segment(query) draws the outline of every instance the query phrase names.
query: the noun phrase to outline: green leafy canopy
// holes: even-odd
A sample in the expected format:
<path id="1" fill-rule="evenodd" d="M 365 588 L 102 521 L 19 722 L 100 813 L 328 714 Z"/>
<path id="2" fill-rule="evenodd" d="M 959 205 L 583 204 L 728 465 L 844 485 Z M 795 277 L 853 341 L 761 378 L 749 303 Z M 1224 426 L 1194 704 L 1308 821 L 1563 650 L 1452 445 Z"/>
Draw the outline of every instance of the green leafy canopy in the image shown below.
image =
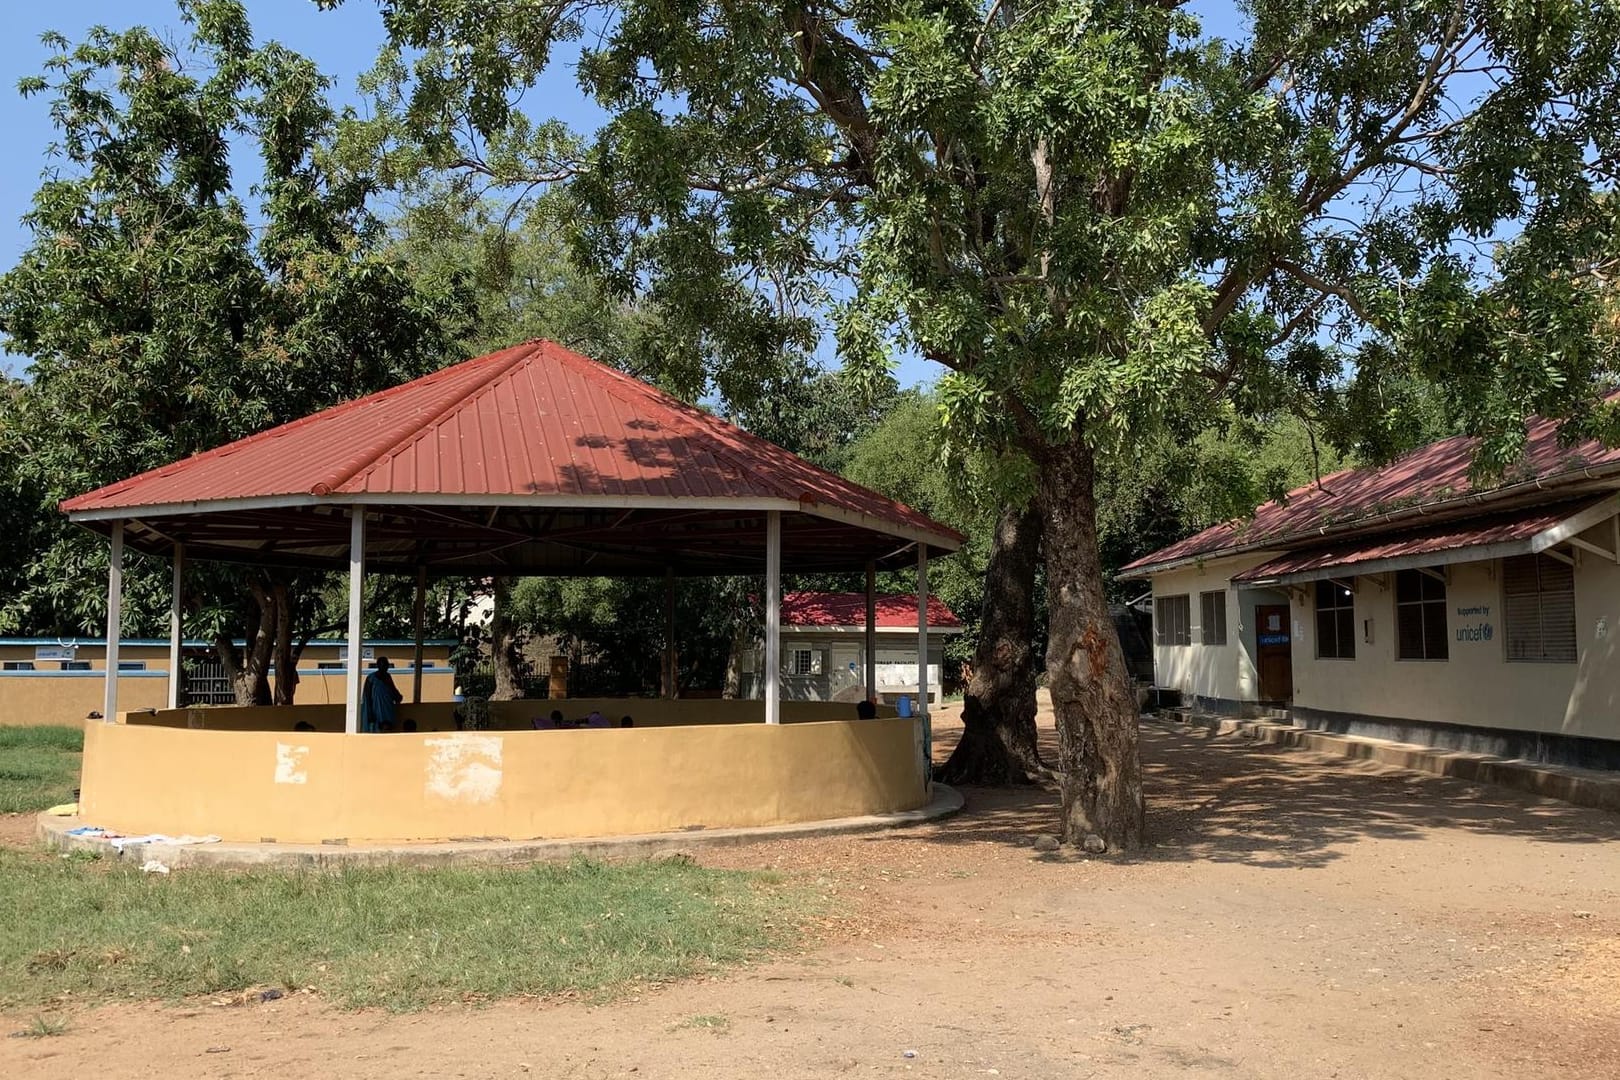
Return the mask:
<path id="1" fill-rule="evenodd" d="M 901 348 L 939 361 L 944 415 L 964 437 L 1040 445 L 1080 438 L 1106 448 L 1158 426 L 1195 427 L 1222 396 L 1243 415 L 1320 409 L 1351 378 L 1439 381 L 1465 427 L 1489 435 L 1483 466 L 1501 469 L 1517 454 L 1527 412 L 1577 418 L 1570 431 L 1620 434 L 1601 397 L 1613 382 L 1612 337 L 1594 333 L 1605 311 L 1600 293 L 1615 260 L 1613 184 L 1620 101 L 1613 59 L 1620 47 L 1620 9 L 1607 0 L 1346 0 L 1332 5 L 1250 0 L 1224 37 L 1179 3 L 1132 0 L 791 1 L 781 4 L 455 0 L 380 0 L 391 42 L 376 71 L 380 116 L 349 133 L 389 176 L 473 175 L 514 194 L 535 185 L 567 191 L 574 252 L 616 289 L 649 297 L 673 326 L 704 327 L 723 378 L 765 343 L 810 337 L 806 319 L 824 319 L 856 375 L 881 372 Z M 589 138 L 528 116 L 523 95 L 564 47 L 579 49 L 578 82 L 608 116 Z M 1377 395 L 1341 398 L 1346 409 Z"/>

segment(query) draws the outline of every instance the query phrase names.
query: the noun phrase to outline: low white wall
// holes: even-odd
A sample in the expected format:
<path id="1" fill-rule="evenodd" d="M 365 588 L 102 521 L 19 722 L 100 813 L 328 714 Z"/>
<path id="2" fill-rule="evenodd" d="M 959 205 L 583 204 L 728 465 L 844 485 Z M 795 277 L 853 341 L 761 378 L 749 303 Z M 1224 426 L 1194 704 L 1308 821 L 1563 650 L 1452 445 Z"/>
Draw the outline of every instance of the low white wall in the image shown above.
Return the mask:
<path id="1" fill-rule="evenodd" d="M 1493 728 L 1613 739 L 1620 738 L 1620 663 L 1615 638 L 1620 632 L 1620 566 L 1583 551 L 1575 569 L 1576 628 L 1578 655 L 1577 663 L 1531 663 L 1506 661 L 1500 561 L 1450 566 L 1446 608 L 1449 659 L 1441 661 L 1398 660 L 1393 574 L 1386 577 L 1387 589 L 1370 577 L 1357 578 L 1354 602 L 1357 639 L 1355 660 L 1317 659 L 1314 593 L 1294 600 L 1294 704 L 1325 711 Z M 1371 620 L 1373 642 L 1365 641 L 1365 620 Z"/>
<path id="2" fill-rule="evenodd" d="M 1227 558 L 1154 576 L 1153 597 L 1188 595 L 1191 626 L 1191 645 L 1158 645 L 1158 627 L 1154 628 L 1154 668 L 1156 685 L 1181 691 L 1184 695 L 1224 699 L 1239 702 L 1259 701 L 1258 675 L 1255 660 L 1256 645 L 1253 618 L 1256 604 L 1278 602 L 1269 592 L 1262 594 L 1238 590 L 1228 579 L 1273 557 L 1270 553 Z M 1227 642 L 1224 646 L 1202 645 L 1202 609 L 1200 593 L 1225 589 Z"/>

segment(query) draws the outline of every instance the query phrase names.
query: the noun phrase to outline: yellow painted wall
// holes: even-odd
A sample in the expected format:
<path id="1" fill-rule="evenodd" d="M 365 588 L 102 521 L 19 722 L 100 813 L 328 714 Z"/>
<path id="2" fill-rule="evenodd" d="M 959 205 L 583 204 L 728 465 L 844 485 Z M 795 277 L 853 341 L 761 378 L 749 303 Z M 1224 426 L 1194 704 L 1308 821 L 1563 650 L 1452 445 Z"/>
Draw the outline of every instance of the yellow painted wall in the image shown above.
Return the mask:
<path id="1" fill-rule="evenodd" d="M 1188 595 L 1192 644 L 1184 646 L 1158 645 L 1155 627 L 1154 663 L 1155 685 L 1179 690 L 1185 695 L 1251 702 L 1259 700 L 1253 619 L 1256 603 L 1287 603 L 1286 595 L 1240 590 L 1230 584 L 1230 577 L 1267 561 L 1273 554 L 1253 554 L 1192 566 L 1154 576 L 1152 585 L 1155 598 L 1174 595 Z M 1225 589 L 1226 595 L 1227 645 L 1205 645 L 1201 644 L 1202 617 L 1201 592 Z"/>
<path id="2" fill-rule="evenodd" d="M 75 726 L 82 724 L 91 711 L 100 711 L 104 704 L 104 674 L 92 672 L 15 673 L 0 675 L 0 726 L 62 725 Z M 129 672 L 119 677 L 119 708 L 121 712 L 161 709 L 167 704 L 167 672 Z M 342 729 L 342 706 L 345 680 L 342 672 L 302 673 L 296 700 L 313 705 L 336 704 L 338 718 L 337 731 Z M 454 672 L 423 672 L 423 701 L 448 702 L 454 691 Z M 410 694 L 409 672 L 396 681 L 404 693 Z"/>
<path id="3" fill-rule="evenodd" d="M 76 726 L 83 724 L 91 711 L 101 711 L 104 705 L 105 680 L 103 675 L 86 673 L 41 676 L 26 674 L 0 677 L 0 726 L 61 725 Z M 128 673 L 119 677 L 119 703 L 122 710 L 163 707 L 167 699 L 167 676 L 162 674 Z"/>
<path id="4" fill-rule="evenodd" d="M 1620 625 L 1620 566 L 1582 551 L 1575 572 L 1577 663 L 1511 663 L 1506 660 L 1499 561 L 1451 565 L 1447 590 L 1448 659 L 1441 661 L 1398 660 L 1393 575 L 1380 587 L 1377 576 L 1357 577 L 1354 600 L 1357 632 L 1356 659 L 1316 659 L 1314 590 L 1293 602 L 1295 704 L 1314 708 L 1373 716 L 1614 739 L 1620 737 L 1620 656 L 1616 648 Z M 1457 639 L 1458 628 L 1491 625 L 1490 640 Z M 1612 544 L 1612 537 L 1591 533 L 1588 538 L 1599 544 Z M 1366 620 L 1371 620 L 1372 642 L 1365 641 Z"/>
<path id="5" fill-rule="evenodd" d="M 87 725 L 80 815 L 86 821 L 127 833 L 216 834 L 227 840 L 295 842 L 440 839 L 473 836 L 521 839 L 633 834 L 696 827 L 761 826 L 917 808 L 926 801 L 919 720 L 890 718 L 876 720 L 561 731 L 518 731 L 381 735 L 193 730 L 138 723 Z"/>
<path id="6" fill-rule="evenodd" d="M 631 715 L 635 728 L 695 725 L 763 723 L 763 703 L 744 700 L 682 699 L 608 699 L 525 700 L 490 703 L 492 727 L 497 730 L 533 730 L 532 720 L 558 709 L 570 720 L 585 718 L 594 710 L 600 712 L 615 726 L 624 715 Z M 240 731 L 290 731 L 297 722 L 308 722 L 320 731 L 343 732 L 345 711 L 340 697 L 331 704 L 303 704 L 287 707 L 208 707 L 124 713 L 124 720 L 130 724 Z M 425 701 L 420 704 L 405 703 L 399 707 L 398 720 L 415 720 L 420 731 L 454 731 L 454 703 Z M 854 706 L 846 703 L 782 702 L 783 722 L 792 723 L 852 719 Z M 879 717 L 896 716 L 893 706 L 877 706 Z"/>

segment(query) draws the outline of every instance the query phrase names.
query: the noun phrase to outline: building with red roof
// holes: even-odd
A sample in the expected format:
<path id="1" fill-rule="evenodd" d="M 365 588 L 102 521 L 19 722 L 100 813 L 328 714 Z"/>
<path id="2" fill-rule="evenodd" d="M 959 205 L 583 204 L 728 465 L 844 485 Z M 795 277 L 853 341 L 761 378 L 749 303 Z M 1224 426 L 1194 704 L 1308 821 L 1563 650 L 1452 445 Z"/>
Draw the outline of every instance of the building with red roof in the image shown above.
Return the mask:
<path id="1" fill-rule="evenodd" d="M 914 810 L 933 800 L 926 715 L 863 715 L 828 702 L 790 700 L 782 691 L 781 573 L 864 572 L 862 635 L 876 642 L 876 572 L 914 567 L 920 595 L 927 597 L 928 562 L 961 546 L 956 531 L 639 381 L 548 341 L 529 341 L 84 493 L 61 504 L 71 520 L 110 539 L 103 722 L 86 728 L 81 809 L 98 824 L 130 835 L 187 833 L 250 841 L 444 840 L 469 835 L 558 838 L 776 824 Z M 423 618 L 428 580 L 528 575 L 653 576 L 666 582 L 664 698 L 574 700 L 565 718 L 612 730 L 561 730 L 545 704 L 521 700 L 429 702 L 422 691 Z M 195 710 L 179 699 L 186 563 L 196 561 L 347 571 L 348 626 L 339 700 Z M 760 575 L 766 639 L 762 702 L 677 698 L 675 580 L 716 575 Z M 168 708 L 120 711 L 117 693 L 124 549 L 173 562 Z M 409 685 L 396 685 L 380 657 L 363 671 L 366 579 L 381 573 L 415 579 L 413 668 Z M 911 667 L 926 699 L 930 605 L 913 601 Z M 862 684 L 875 693 L 874 649 Z"/>
<path id="2" fill-rule="evenodd" d="M 877 696 L 892 700 L 908 694 L 915 698 L 918 693 L 919 602 L 916 593 L 873 595 L 873 634 L 870 646 L 866 638 L 867 600 L 864 592 L 797 591 L 783 594 L 781 603 L 782 635 L 782 693 L 787 700 L 858 701 L 864 696 L 866 660 L 870 648 Z M 929 595 L 926 604 L 928 633 L 927 684 L 931 703 L 938 703 L 942 690 L 944 648 L 947 640 L 965 629 L 959 617 L 938 597 Z M 758 698 L 764 685 L 759 677 L 764 649 L 758 645 L 742 659 L 743 695 Z"/>
<path id="3" fill-rule="evenodd" d="M 1497 483 L 1478 483 L 1470 473 L 1478 440 L 1462 436 L 1439 441 L 1383 466 L 1343 470 L 1261 506 L 1251 517 L 1214 526 L 1126 565 L 1118 576 L 1152 583 L 1156 683 L 1217 712 L 1246 713 L 1264 706 L 1285 706 L 1294 722 L 1310 726 L 1553 761 L 1620 767 L 1620 658 L 1614 654 L 1620 611 L 1620 451 L 1592 442 L 1564 445 L 1556 422 L 1536 418 L 1520 465 Z"/>

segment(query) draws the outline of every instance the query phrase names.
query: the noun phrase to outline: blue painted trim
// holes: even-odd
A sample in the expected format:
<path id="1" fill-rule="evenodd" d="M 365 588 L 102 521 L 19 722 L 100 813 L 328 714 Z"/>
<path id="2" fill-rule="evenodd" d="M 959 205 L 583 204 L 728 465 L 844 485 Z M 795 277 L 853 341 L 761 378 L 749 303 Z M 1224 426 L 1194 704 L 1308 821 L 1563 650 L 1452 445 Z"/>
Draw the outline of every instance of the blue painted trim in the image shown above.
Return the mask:
<path id="1" fill-rule="evenodd" d="M 41 671 L 19 671 L 7 670 L 0 672 L 0 678 L 90 678 L 100 681 L 104 680 L 106 674 L 105 670 L 76 671 L 45 670 Z M 164 670 L 149 670 L 126 670 L 118 673 L 120 678 L 158 678 L 167 679 L 168 673 Z"/>
<path id="2" fill-rule="evenodd" d="M 54 637 L 31 637 L 27 638 L 0 638 L 0 646 L 56 646 L 62 644 L 62 639 Z M 390 639 L 366 639 L 363 647 L 414 648 L 414 640 Z M 157 647 L 167 647 L 170 643 L 168 639 L 121 639 L 120 646 Z M 68 642 L 83 647 L 105 645 L 105 638 L 98 636 L 87 636 L 76 638 L 67 638 Z M 347 647 L 347 641 L 338 639 L 312 639 L 308 646 L 337 647 Z M 452 639 L 433 639 L 424 641 L 424 647 L 453 647 L 460 643 Z M 213 641 L 184 639 L 181 646 L 188 648 L 212 648 Z M 234 645 L 245 646 L 245 639 L 235 639 Z"/>
<path id="3" fill-rule="evenodd" d="M 95 669 L 87 671 L 75 670 L 70 671 L 54 670 L 0 670 L 0 678 L 22 677 L 27 678 L 84 678 L 105 679 L 105 669 Z M 167 669 L 147 669 L 143 670 L 124 670 L 119 673 L 119 678 L 168 678 Z M 345 669 L 298 669 L 299 675 L 339 675 L 345 673 Z M 453 674 L 456 670 L 451 667 L 423 667 L 423 674 Z M 397 668 L 402 677 L 411 671 L 407 668 Z M 41 661 L 48 664 L 55 661 Z"/>

